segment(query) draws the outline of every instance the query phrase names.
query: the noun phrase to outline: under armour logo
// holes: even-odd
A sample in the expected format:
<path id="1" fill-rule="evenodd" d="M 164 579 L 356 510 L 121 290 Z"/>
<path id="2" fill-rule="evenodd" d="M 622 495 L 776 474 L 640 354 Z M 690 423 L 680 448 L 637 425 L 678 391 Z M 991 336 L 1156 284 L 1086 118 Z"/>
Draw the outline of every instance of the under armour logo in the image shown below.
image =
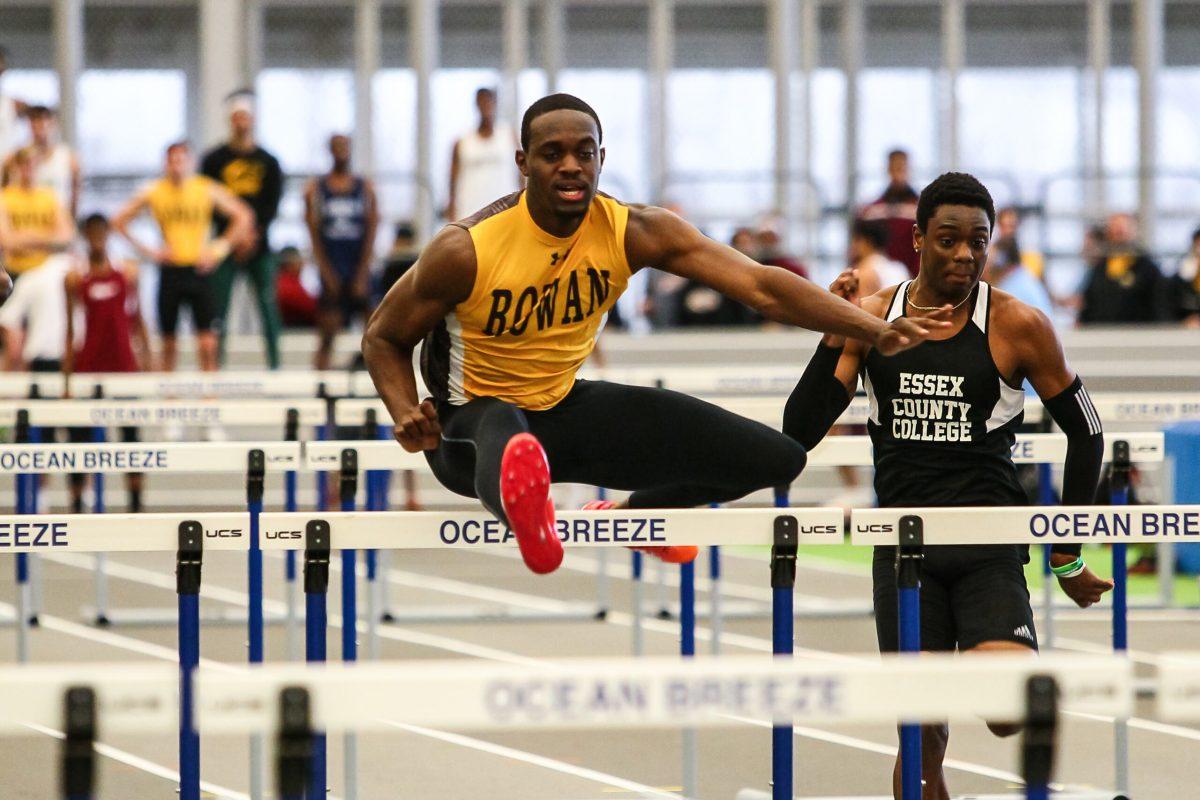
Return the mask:
<path id="1" fill-rule="evenodd" d="M 569 256 L 570 250 L 569 248 L 568 250 L 561 254 L 561 255 L 557 252 L 552 253 L 551 258 L 551 266 L 556 266 L 559 259 L 564 260 Z"/>

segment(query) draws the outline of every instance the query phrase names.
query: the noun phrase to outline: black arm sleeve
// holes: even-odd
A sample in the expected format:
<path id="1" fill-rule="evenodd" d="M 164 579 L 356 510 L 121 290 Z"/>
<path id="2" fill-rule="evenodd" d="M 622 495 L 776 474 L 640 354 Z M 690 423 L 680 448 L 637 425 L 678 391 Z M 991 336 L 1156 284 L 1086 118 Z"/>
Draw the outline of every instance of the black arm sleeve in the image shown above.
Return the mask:
<path id="1" fill-rule="evenodd" d="M 844 348 L 834 348 L 819 344 L 803 375 L 791 394 L 785 406 L 783 421 L 783 432 L 808 449 L 815 447 L 849 405 L 850 399 L 845 387 L 834 374 Z"/>
<path id="2" fill-rule="evenodd" d="M 1064 505 L 1094 505 L 1104 454 L 1104 437 L 1099 415 L 1080 379 L 1076 378 L 1068 388 L 1055 397 L 1042 401 L 1046 411 L 1067 436 L 1068 445 L 1063 478 L 1062 501 Z M 1080 545 L 1060 544 L 1052 547 L 1052 552 L 1079 555 Z"/>

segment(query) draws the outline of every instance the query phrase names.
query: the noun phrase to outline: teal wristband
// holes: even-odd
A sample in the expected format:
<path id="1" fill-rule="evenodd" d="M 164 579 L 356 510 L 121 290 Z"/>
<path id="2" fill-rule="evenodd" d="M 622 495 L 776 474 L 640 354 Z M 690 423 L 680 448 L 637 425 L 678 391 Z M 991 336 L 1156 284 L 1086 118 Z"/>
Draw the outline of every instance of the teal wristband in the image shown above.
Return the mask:
<path id="1" fill-rule="evenodd" d="M 1051 566 L 1051 572 L 1056 576 L 1060 578 L 1070 578 L 1082 573 L 1086 566 L 1081 556 L 1077 557 L 1073 562 L 1060 566 Z"/>

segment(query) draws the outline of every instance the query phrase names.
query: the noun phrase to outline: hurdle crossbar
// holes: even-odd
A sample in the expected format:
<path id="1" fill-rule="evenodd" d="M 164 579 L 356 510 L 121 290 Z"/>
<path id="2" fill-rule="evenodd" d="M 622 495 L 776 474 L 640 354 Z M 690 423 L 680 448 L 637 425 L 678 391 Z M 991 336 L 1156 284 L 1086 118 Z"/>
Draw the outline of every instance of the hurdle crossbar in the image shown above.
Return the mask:
<path id="1" fill-rule="evenodd" d="M 1116 656 L 1053 655 L 1037 658 L 997 655 L 980 659 L 930 653 L 917 658 L 893 655 L 855 662 L 816 662 L 743 655 L 693 661 L 664 657 L 560 660 L 538 668 L 461 661 L 338 663 L 199 667 L 194 674 L 195 729 L 206 734 L 273 732 L 278 726 L 278 694 L 285 687 L 301 687 L 311 695 L 314 728 L 325 731 L 384 730 L 401 723 L 455 729 L 735 726 L 747 717 L 782 723 L 872 723 L 911 719 L 925 722 L 1023 718 L 1026 680 L 1035 675 L 1052 675 L 1059 687 L 1062 710 L 1084 714 L 1118 715 L 1131 713 L 1134 700 L 1132 663 Z M 161 732 L 179 728 L 179 672 L 173 664 L 136 662 L 115 664 L 47 664 L 0 667 L 0 734 L 21 733 L 31 725 L 56 727 L 62 720 L 62 695 L 69 686 L 87 686 L 97 692 L 103 731 L 124 733 Z"/>
<path id="2" fill-rule="evenodd" d="M 179 527 L 183 522 L 196 521 L 202 526 L 205 550 L 244 551 L 249 549 L 249 516 L 247 512 L 195 513 L 182 513 L 0 515 L 0 553 L 121 552 L 176 552 Z"/>
<path id="3" fill-rule="evenodd" d="M 349 395 L 352 379 L 345 371 L 284 371 L 274 372 L 246 370 L 219 372 L 187 371 L 159 373 L 81 373 L 71 376 L 69 383 L 72 394 L 81 397 L 92 395 L 98 388 L 105 397 L 167 398 L 240 397 L 315 397 L 322 390 L 329 396 Z M 0 377 L 0 397 L 26 398 L 35 392 L 42 397 L 60 397 L 67 388 L 67 381 L 61 373 L 7 373 Z"/>
<path id="4" fill-rule="evenodd" d="M 1158 663 L 1159 675 L 1157 697 L 1157 708 L 1159 716 L 1166 720 L 1200 722 L 1200 652 L 1169 652 L 1162 655 Z"/>
<path id="5" fill-rule="evenodd" d="M 301 467 L 301 451 L 299 442 L 274 442 L 175 443 L 13 444 L 0 449 L 0 474 L 30 474 L 158 472 L 240 472 L 246 470 L 248 454 L 255 449 L 263 451 L 267 471 L 295 470 Z"/>
<path id="6" fill-rule="evenodd" d="M 653 727 L 736 724 L 745 716 L 782 723 L 884 722 L 1024 718 L 1026 681 L 1034 675 L 1051 675 L 1060 687 L 1062 709 L 1082 713 L 1115 715 L 1131 713 L 1133 698 L 1132 664 L 1115 656 L 995 656 L 980 660 L 941 655 L 916 658 L 891 656 L 860 663 L 819 663 L 745 655 L 695 661 L 670 658 L 562 660 L 532 671 L 528 667 L 464 662 L 373 663 L 253 667 L 236 671 L 197 671 L 197 727 L 206 734 L 275 729 L 278 692 L 292 685 L 310 692 L 314 728 L 330 732 L 369 728 L 386 729 L 398 722 L 454 729 Z"/>
<path id="7" fill-rule="evenodd" d="M 175 664 L 152 662 L 114 664 L 44 664 L 0 667 L 0 733 L 7 735 L 34 732 L 33 725 L 58 729 L 63 723 L 63 697 L 69 687 L 86 686 L 96 691 L 100 724 L 105 734 L 163 733 L 179 729 L 179 669 Z"/>
<path id="8" fill-rule="evenodd" d="M 310 470 L 335 470 L 343 450 L 355 450 L 358 456 L 360 469 L 375 470 L 386 469 L 428 471 L 429 467 L 423 454 L 406 452 L 391 440 L 348 440 L 344 441 L 311 441 L 305 445 L 305 467 Z M 868 436 L 837 436 L 826 438 L 808 454 L 808 466 L 872 466 L 874 462 L 872 445 Z M 1019 464 L 1061 462 L 1066 456 L 1067 440 L 1065 434 L 1018 434 L 1013 451 L 1013 461 Z M 1119 440 L 1129 441 L 1132 461 L 1142 464 L 1162 463 L 1165 450 L 1162 432 L 1115 432 L 1105 434 L 1107 444 Z"/>
<path id="9" fill-rule="evenodd" d="M 799 509 L 709 509 L 560 511 L 557 523 L 559 537 L 568 547 L 616 547 L 673 545 L 771 545 L 775 521 L 783 517 L 796 520 L 801 544 L 840 544 L 843 540 L 842 510 L 837 508 Z M 490 514 L 478 512 L 263 512 L 260 521 L 263 550 L 303 550 L 305 528 L 312 520 L 325 520 L 329 525 L 334 549 L 471 549 L 516 545 L 515 536 Z"/>
<path id="10" fill-rule="evenodd" d="M 1144 506 L 1058 506 L 854 509 L 851 516 L 852 543 L 858 545 L 896 545 L 901 518 L 914 515 L 922 520 L 925 545 L 978 544 L 1059 544 L 1168 543 L 1184 541 L 1200 541 L 1200 505 L 1148 505 Z"/>
<path id="11" fill-rule="evenodd" d="M 327 404 L 320 399 L 293 399 L 288 401 L 256 399 L 216 400 L 211 399 L 109 400 L 62 399 L 58 400 L 0 400 L 0 425 L 15 425 L 18 412 L 24 410 L 28 412 L 30 424 L 34 426 L 137 426 L 175 423 L 197 425 L 251 426 L 283 425 L 288 410 L 296 410 L 299 424 L 308 426 L 324 424 L 327 416 Z"/>

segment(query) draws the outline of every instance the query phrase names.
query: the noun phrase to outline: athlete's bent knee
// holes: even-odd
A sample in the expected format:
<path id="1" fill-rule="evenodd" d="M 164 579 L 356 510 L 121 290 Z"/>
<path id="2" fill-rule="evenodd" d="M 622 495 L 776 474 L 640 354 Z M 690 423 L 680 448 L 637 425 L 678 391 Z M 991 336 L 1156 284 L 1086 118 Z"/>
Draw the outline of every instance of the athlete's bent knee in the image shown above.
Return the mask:
<path id="1" fill-rule="evenodd" d="M 787 486 L 794 482 L 807 464 L 807 452 L 803 446 L 790 438 L 780 437 L 771 446 L 756 454 L 762 457 L 763 479 L 765 487 Z"/>

